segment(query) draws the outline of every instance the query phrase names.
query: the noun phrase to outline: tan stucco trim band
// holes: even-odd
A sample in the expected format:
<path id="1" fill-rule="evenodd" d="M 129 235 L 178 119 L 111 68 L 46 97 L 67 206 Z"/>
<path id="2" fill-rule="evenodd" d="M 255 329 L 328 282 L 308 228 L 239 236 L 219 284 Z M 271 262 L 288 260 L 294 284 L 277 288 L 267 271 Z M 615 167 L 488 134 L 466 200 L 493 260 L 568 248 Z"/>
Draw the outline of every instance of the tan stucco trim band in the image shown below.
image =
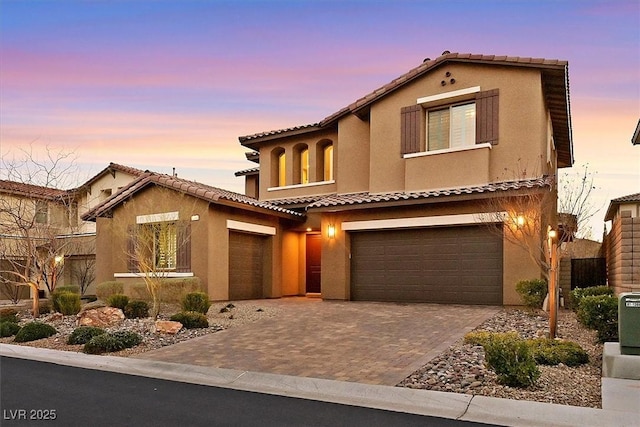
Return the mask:
<path id="1" fill-rule="evenodd" d="M 444 154 L 455 152 L 465 151 L 479 149 L 492 149 L 492 143 L 481 143 L 472 145 L 459 147 L 449 148 L 439 150 L 427 151 L 412 153 L 404 154 L 402 158 L 411 158 Z"/>
<path id="2" fill-rule="evenodd" d="M 276 235 L 276 227 L 265 226 L 257 224 L 250 223 L 232 220 L 227 220 L 227 229 L 233 230 L 253 233 L 267 235 Z"/>
<path id="3" fill-rule="evenodd" d="M 465 225 L 478 224 L 491 221 L 482 220 L 483 217 L 494 218 L 501 216 L 505 216 L 506 212 L 496 213 L 490 214 L 470 214 L 448 215 L 429 217 L 403 218 L 378 220 L 356 221 L 343 222 L 341 226 L 342 230 L 347 231 L 374 230 L 381 229 L 409 228 L 452 225 Z"/>
<path id="4" fill-rule="evenodd" d="M 138 224 L 153 223 L 171 221 L 177 221 L 179 218 L 179 212 L 167 212 L 163 213 L 144 215 L 138 215 L 136 218 L 136 223 Z"/>
<path id="5" fill-rule="evenodd" d="M 165 278 L 193 277 L 194 276 L 193 272 L 164 272 L 157 275 L 158 277 Z M 146 275 L 143 273 L 114 273 L 113 276 L 115 278 L 134 278 L 143 277 Z"/>
<path id="6" fill-rule="evenodd" d="M 335 184 L 335 180 L 328 180 L 330 181 L 325 181 L 313 182 L 305 184 L 297 184 L 275 187 L 271 187 L 267 188 L 267 191 L 272 192 L 270 191 L 287 190 L 287 189 L 304 188 L 318 186 Z"/>
<path id="7" fill-rule="evenodd" d="M 454 91 L 451 91 L 435 95 L 423 97 L 417 99 L 417 104 L 423 104 L 440 100 L 466 95 L 474 93 L 480 92 L 481 88 L 480 86 L 471 87 Z"/>

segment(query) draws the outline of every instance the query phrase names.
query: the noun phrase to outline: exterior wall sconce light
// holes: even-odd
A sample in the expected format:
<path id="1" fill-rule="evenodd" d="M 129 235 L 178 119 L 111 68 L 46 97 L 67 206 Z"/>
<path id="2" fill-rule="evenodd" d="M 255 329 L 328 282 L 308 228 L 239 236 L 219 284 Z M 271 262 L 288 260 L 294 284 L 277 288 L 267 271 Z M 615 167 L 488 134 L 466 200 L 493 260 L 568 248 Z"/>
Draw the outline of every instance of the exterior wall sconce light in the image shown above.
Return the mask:
<path id="1" fill-rule="evenodd" d="M 327 235 L 329 239 L 331 239 L 335 238 L 336 233 L 336 229 L 334 224 L 330 224 L 327 228 Z"/>
<path id="2" fill-rule="evenodd" d="M 516 218 L 516 226 L 519 228 L 523 227 L 525 225 L 526 221 L 526 220 L 523 214 L 518 214 Z"/>

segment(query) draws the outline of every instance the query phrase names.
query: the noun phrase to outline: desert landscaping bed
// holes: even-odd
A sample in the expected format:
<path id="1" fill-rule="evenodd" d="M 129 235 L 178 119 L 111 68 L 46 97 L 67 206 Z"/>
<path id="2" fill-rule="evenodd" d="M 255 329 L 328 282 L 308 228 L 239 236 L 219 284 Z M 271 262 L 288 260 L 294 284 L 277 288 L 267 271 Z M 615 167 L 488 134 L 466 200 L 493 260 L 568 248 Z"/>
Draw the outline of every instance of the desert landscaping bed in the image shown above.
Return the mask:
<path id="1" fill-rule="evenodd" d="M 576 321 L 575 314 L 568 310 L 560 310 L 558 324 L 558 337 L 578 343 L 589 355 L 589 363 L 577 367 L 559 366 L 540 366 L 541 375 L 534 386 L 522 389 L 498 384 L 496 375 L 484 364 L 484 351 L 482 347 L 465 344 L 462 339 L 401 382 L 398 386 L 419 389 L 450 392 L 596 408 L 601 408 L 601 374 L 602 344 L 597 342 L 596 333 L 585 328 Z M 144 340 L 139 346 L 108 354 L 125 357 L 131 356 L 264 318 L 277 316 L 280 309 L 271 305 L 262 305 L 255 301 L 247 302 L 234 302 L 230 309 L 226 309 L 227 303 L 216 303 L 211 306 L 207 314 L 210 327 L 199 329 L 183 329 L 175 334 L 154 333 L 154 321 L 150 319 L 126 319 L 119 325 L 108 329 L 108 331 L 130 330 L 139 333 Z M 496 332 L 518 331 L 522 338 L 535 338 L 548 335 L 548 318 L 544 312 L 534 312 L 517 309 L 506 308 L 475 329 Z M 48 338 L 20 344 L 35 347 L 78 352 L 82 352 L 82 345 L 69 345 L 66 341 L 76 326 L 77 316 L 62 316 L 56 313 L 42 316 L 38 319 L 55 327 L 58 333 Z M 176 305 L 162 305 L 159 319 L 166 319 L 181 309 Z M 20 312 L 21 324 L 33 320 L 26 308 Z M 0 338 L 0 343 L 15 344 L 12 337 Z"/>

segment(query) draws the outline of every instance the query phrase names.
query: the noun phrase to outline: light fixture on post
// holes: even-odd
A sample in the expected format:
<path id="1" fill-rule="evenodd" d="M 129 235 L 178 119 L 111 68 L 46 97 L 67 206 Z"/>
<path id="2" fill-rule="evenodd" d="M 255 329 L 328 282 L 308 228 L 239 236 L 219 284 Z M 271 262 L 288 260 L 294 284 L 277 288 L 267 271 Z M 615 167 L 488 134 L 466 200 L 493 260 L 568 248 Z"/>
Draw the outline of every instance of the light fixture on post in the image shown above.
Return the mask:
<path id="1" fill-rule="evenodd" d="M 334 239 L 336 234 L 336 229 L 334 224 L 329 224 L 327 228 L 327 235 L 329 239 Z"/>
<path id="2" fill-rule="evenodd" d="M 553 339 L 556 337 L 557 325 L 558 302 L 559 296 L 557 270 L 558 261 L 557 246 L 557 231 L 548 226 L 547 239 L 547 243 L 549 251 L 549 283 L 548 287 L 549 301 L 549 338 Z"/>

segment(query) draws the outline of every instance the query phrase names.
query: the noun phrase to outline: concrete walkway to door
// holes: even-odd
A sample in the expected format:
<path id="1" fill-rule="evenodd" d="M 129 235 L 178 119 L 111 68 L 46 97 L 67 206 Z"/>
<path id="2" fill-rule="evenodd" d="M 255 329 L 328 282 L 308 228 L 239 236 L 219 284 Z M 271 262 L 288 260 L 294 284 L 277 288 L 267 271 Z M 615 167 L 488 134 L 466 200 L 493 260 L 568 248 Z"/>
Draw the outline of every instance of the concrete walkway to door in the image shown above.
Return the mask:
<path id="1" fill-rule="evenodd" d="M 142 354 L 136 357 L 144 359 L 230 369 L 394 386 L 485 320 L 499 311 L 500 307 L 450 305 L 328 301 L 312 298 L 296 297 L 258 301 L 261 306 L 276 306 L 280 310 L 277 316 L 242 325 Z"/>

